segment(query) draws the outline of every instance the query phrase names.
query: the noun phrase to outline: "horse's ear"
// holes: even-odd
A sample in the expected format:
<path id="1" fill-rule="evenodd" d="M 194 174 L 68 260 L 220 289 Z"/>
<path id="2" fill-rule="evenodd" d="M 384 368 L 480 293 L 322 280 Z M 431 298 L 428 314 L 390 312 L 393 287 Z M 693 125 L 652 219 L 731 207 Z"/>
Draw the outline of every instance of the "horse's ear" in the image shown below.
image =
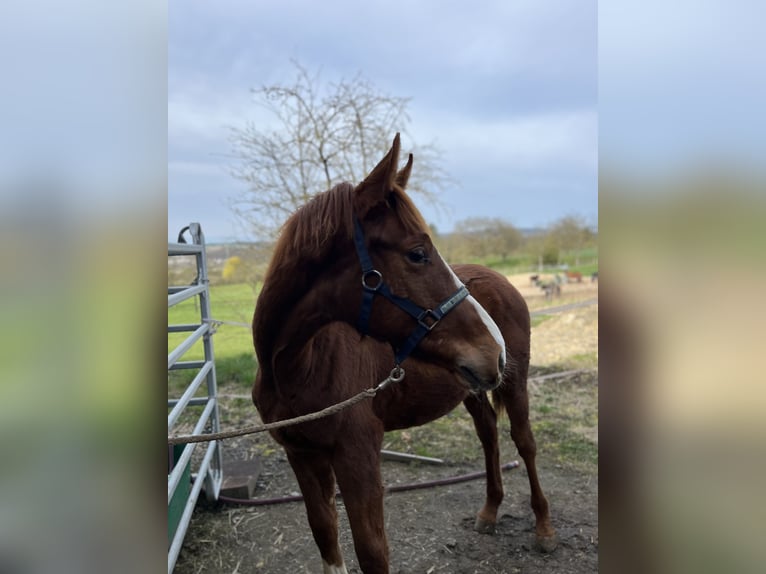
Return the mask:
<path id="1" fill-rule="evenodd" d="M 411 173 L 413 162 L 413 155 L 410 153 L 408 157 L 408 161 L 404 168 L 397 173 L 396 180 L 396 184 L 403 190 L 405 190 Z"/>
<path id="2" fill-rule="evenodd" d="M 364 217 L 373 207 L 385 202 L 392 191 L 397 179 L 397 171 L 400 148 L 400 136 L 398 132 L 393 141 L 393 145 L 387 154 L 364 180 L 356 187 L 355 194 L 360 217 Z"/>

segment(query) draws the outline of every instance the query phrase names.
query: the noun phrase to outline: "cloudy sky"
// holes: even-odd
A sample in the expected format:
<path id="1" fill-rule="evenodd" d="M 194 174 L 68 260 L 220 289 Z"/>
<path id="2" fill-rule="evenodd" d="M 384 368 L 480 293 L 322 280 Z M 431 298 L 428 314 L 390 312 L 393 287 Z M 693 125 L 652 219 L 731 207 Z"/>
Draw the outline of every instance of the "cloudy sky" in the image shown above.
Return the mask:
<path id="1" fill-rule="evenodd" d="M 766 147 L 766 116 L 763 112 L 763 103 L 766 99 L 766 38 L 762 26 L 766 19 L 766 3 L 755 0 L 706 0 L 675 0 L 669 3 L 658 0 L 600 2 L 598 9 L 598 62 L 599 162 L 632 177 L 671 173 L 675 170 L 693 170 L 719 163 L 739 171 L 765 168 L 763 160 Z"/>
<path id="2" fill-rule="evenodd" d="M 322 82 L 351 78 L 359 72 L 384 93 L 411 98 L 409 132 L 418 144 L 434 143 L 444 152 L 443 164 L 458 184 L 441 190 L 446 212 L 420 205 L 426 219 L 442 230 L 449 230 L 456 220 L 471 216 L 502 217 L 520 227 L 543 226 L 564 215 L 579 214 L 595 225 L 597 218 L 598 120 L 597 109 L 597 10 L 595 1 L 510 2 L 502 0 L 478 3 L 429 1 L 316 2 L 308 0 L 256 1 L 174 1 L 169 3 L 168 50 L 168 237 L 192 220 L 201 222 L 209 241 L 250 238 L 227 206 L 227 200 L 241 192 L 243 184 L 229 175 L 229 126 L 241 126 L 260 113 L 249 90 L 265 85 L 291 82 L 295 76 L 292 58 L 312 72 L 321 71 Z"/>

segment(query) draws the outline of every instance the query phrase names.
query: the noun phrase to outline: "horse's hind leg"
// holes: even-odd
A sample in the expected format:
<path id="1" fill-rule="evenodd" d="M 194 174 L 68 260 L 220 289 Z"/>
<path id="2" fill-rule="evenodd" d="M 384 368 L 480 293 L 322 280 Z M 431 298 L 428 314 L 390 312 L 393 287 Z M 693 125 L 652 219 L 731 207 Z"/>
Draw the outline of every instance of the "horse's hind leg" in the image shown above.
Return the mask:
<path id="1" fill-rule="evenodd" d="M 309 524 L 315 541 L 322 557 L 324 574 L 347 574 L 338 540 L 338 520 L 335 502 L 335 479 L 329 456 L 324 454 L 304 451 L 296 452 L 286 449 L 289 461 L 294 471 L 303 495 Z"/>
<path id="2" fill-rule="evenodd" d="M 483 508 L 478 512 L 474 528 L 481 533 L 494 533 L 497 519 L 497 511 L 504 497 L 500 467 L 498 439 L 496 420 L 496 414 L 489 401 L 486 394 L 470 395 L 463 402 L 466 408 L 473 419 L 474 425 L 484 451 L 487 480 L 486 487 L 486 499 Z"/>
<path id="3" fill-rule="evenodd" d="M 531 505 L 536 517 L 536 539 L 539 546 L 544 552 L 549 552 L 555 549 L 558 543 L 555 531 L 551 524 L 548 503 L 540 485 L 536 467 L 536 445 L 529 421 L 529 407 L 527 387 L 526 383 L 528 367 L 519 365 L 518 376 L 505 387 L 501 393 L 503 401 L 511 423 L 511 436 L 518 450 L 525 463 L 529 480 L 531 495 Z"/>

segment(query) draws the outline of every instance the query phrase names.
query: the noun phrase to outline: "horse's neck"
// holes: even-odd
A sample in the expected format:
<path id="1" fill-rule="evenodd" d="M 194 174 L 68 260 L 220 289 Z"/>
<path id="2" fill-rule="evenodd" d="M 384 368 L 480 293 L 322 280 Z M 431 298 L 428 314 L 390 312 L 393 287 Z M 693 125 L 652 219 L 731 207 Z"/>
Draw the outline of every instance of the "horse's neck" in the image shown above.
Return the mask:
<path id="1" fill-rule="evenodd" d="M 295 351 L 302 349 L 313 337 L 319 331 L 329 323 L 336 321 L 338 318 L 329 313 L 327 305 L 322 304 L 323 298 L 315 291 L 306 294 L 283 316 L 283 320 L 279 334 L 276 338 L 275 351 L 285 347 Z"/>
<path id="2" fill-rule="evenodd" d="M 268 370 L 275 354 L 287 351 L 291 354 L 299 353 L 315 333 L 331 322 L 344 319 L 337 316 L 331 311 L 332 305 L 326 304 L 330 296 L 327 292 L 331 287 L 328 281 L 316 281 L 316 277 L 304 271 L 296 270 L 289 275 L 290 281 L 286 280 L 286 275 L 281 273 L 265 287 L 257 304 L 254 325 L 254 341 L 260 364 Z"/>
<path id="3" fill-rule="evenodd" d="M 281 333 L 287 316 L 308 289 L 312 278 L 310 273 L 304 268 L 297 266 L 278 266 L 271 270 L 257 301 L 253 322 L 253 336 L 256 353 L 261 364 L 265 365 L 273 351 L 273 347 Z"/>

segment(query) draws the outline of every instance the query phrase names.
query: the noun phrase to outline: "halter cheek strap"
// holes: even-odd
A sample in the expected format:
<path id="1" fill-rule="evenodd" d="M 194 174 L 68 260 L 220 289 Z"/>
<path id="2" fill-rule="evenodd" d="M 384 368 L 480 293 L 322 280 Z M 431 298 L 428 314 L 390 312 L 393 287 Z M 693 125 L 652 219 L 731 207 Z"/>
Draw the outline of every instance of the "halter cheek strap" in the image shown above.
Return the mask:
<path id="1" fill-rule="evenodd" d="M 375 269 L 366 247 L 363 231 L 358 219 L 354 217 L 354 241 L 362 269 L 362 280 L 363 294 L 360 314 L 357 324 L 358 330 L 365 336 L 369 331 L 369 322 L 373 300 L 376 294 L 380 294 L 412 317 L 417 321 L 417 325 L 400 349 L 396 351 L 395 361 L 398 366 L 406 359 L 419 343 L 439 322 L 442 318 L 469 295 L 467 288 L 463 285 L 452 295 L 434 309 L 425 309 L 407 298 L 398 296 L 392 293 L 389 286 L 384 282 L 382 273 Z"/>

